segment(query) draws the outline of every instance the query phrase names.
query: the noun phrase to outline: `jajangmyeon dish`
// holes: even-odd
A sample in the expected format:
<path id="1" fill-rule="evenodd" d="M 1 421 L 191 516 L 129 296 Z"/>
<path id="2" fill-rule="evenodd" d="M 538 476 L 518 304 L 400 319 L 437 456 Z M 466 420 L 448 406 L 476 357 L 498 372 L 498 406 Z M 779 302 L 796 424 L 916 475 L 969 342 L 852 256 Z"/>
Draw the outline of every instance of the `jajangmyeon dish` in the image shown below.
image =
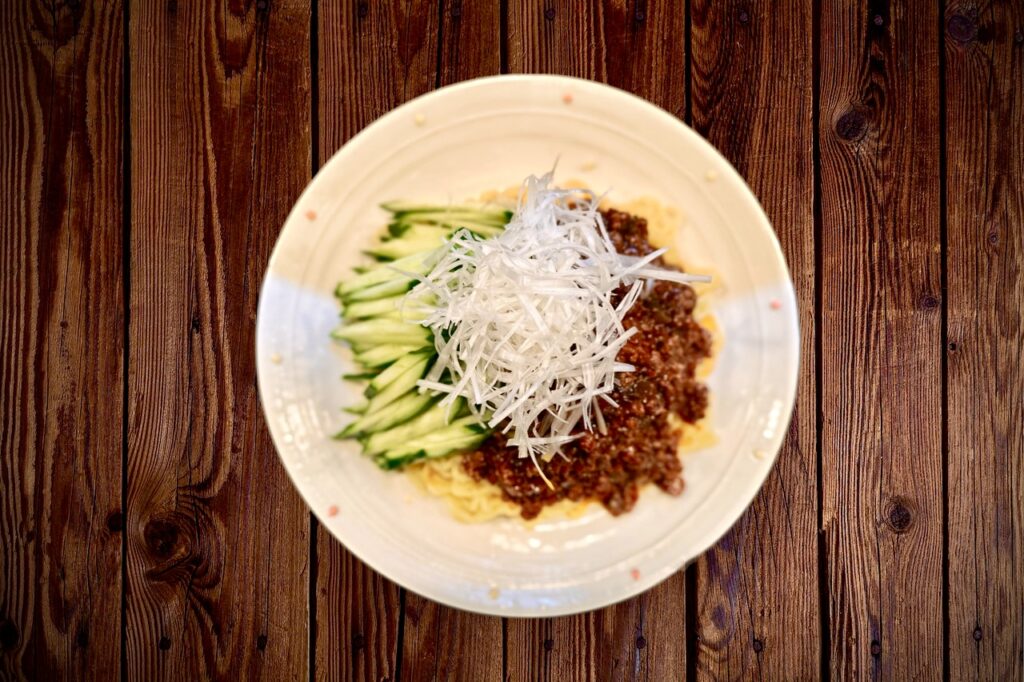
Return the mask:
<path id="1" fill-rule="evenodd" d="M 633 509 L 642 487 L 651 483 L 673 496 L 683 492 L 681 449 L 700 447 L 713 438 L 704 425 L 710 401 L 704 379 L 718 341 L 714 323 L 694 286 L 711 278 L 682 271 L 682 263 L 664 248 L 654 247 L 675 229 L 671 211 L 649 201 L 613 208 L 583 187 L 552 187 L 550 175 L 528 178 L 514 198 L 494 192 L 483 202 L 459 206 L 393 202 L 382 205 L 393 216 L 380 240 L 368 253 L 374 260 L 336 287 L 344 319 L 332 336 L 350 345 L 361 371 L 344 379 L 365 383 L 363 403 L 345 407 L 355 417 L 337 436 L 358 439 L 364 453 L 383 468 L 407 472 L 428 492 L 447 498 L 457 518 L 474 521 L 516 514 L 527 520 L 550 514 L 576 515 L 587 503 L 598 502 L 615 516 Z"/>

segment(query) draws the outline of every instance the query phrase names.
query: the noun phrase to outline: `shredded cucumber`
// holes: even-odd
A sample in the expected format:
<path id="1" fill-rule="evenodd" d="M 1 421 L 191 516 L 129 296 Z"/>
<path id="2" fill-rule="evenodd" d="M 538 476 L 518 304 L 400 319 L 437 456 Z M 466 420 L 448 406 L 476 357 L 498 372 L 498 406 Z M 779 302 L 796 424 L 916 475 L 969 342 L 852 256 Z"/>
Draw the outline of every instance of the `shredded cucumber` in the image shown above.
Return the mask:
<path id="1" fill-rule="evenodd" d="M 358 438 L 365 453 L 383 468 L 392 469 L 423 458 L 439 457 L 478 446 L 491 432 L 469 413 L 462 398 L 449 405 L 441 405 L 436 394 L 419 389 L 418 382 L 437 359 L 431 331 L 419 324 L 413 306 L 403 307 L 405 295 L 416 285 L 417 277 L 429 273 L 441 256 L 446 239 L 463 228 L 487 239 L 500 233 L 513 214 L 505 209 L 388 202 L 381 206 L 393 216 L 379 242 L 366 252 L 382 263 L 358 265 L 354 276 L 338 285 L 334 293 L 342 305 L 342 325 L 332 332 L 332 338 L 350 344 L 363 371 L 343 376 L 345 380 L 364 383 L 366 401 L 344 409 L 357 417 L 337 434 L 336 438 Z"/>

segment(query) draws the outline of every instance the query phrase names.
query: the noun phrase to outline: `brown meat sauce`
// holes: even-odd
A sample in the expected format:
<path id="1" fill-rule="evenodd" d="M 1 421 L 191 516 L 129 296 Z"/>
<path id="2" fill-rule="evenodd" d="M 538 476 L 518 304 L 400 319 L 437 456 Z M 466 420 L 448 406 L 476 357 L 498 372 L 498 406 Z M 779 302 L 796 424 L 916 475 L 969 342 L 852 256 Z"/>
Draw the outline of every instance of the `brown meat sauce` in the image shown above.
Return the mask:
<path id="1" fill-rule="evenodd" d="M 707 388 L 694 378 L 698 362 L 711 355 L 711 337 L 692 316 L 698 298 L 693 289 L 685 284 L 658 282 L 634 305 L 625 318 L 625 326 L 640 329 L 621 350 L 617 359 L 635 365 L 636 372 L 619 374 L 613 396 L 619 407 L 601 404 L 608 434 L 586 433 L 563 448 L 563 455 L 541 465 L 555 489 L 547 487 L 530 458 L 519 459 L 517 449 L 509 448 L 503 435 L 495 434 L 476 451 L 463 456 L 463 468 L 476 480 L 487 480 L 500 488 L 505 499 L 520 506 L 523 518 L 535 518 L 545 506 L 566 499 L 575 501 L 598 500 L 615 516 L 628 511 L 635 505 L 641 486 L 650 482 L 674 496 L 683 490 L 682 467 L 677 450 L 680 434 L 668 418 L 673 413 L 684 422 L 693 423 L 703 417 L 708 404 Z M 645 219 L 610 209 L 602 213 L 611 238 L 619 253 L 642 256 L 651 252 Z"/>

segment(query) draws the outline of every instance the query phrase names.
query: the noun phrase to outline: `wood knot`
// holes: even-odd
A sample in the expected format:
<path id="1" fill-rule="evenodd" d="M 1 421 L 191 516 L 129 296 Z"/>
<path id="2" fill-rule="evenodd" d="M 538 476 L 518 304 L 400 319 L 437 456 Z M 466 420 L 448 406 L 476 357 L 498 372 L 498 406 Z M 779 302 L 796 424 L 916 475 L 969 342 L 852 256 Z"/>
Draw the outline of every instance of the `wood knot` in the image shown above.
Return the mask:
<path id="1" fill-rule="evenodd" d="M 256 646 L 259 651 L 263 651 L 266 649 L 268 638 L 266 634 L 260 634 L 257 638 Z"/>
<path id="2" fill-rule="evenodd" d="M 268 11 L 270 4 L 269 0 L 257 0 L 255 6 L 257 11 L 264 13 Z"/>
<path id="3" fill-rule="evenodd" d="M 918 303 L 919 307 L 924 310 L 930 310 L 938 308 L 940 304 L 939 298 L 932 294 L 925 293 L 921 296 Z"/>
<path id="4" fill-rule="evenodd" d="M 354 652 L 358 652 L 362 650 L 365 646 L 365 637 L 360 633 L 355 633 L 352 637 L 351 645 Z"/>
<path id="5" fill-rule="evenodd" d="M 882 27 L 885 22 L 884 17 L 880 14 L 876 14 L 873 18 L 873 24 L 877 27 Z"/>
<path id="6" fill-rule="evenodd" d="M 646 639 L 642 635 L 637 637 L 636 642 L 636 648 L 641 650 L 645 648 L 647 645 Z"/>
<path id="7" fill-rule="evenodd" d="M 999 235 L 997 231 L 993 230 L 988 233 L 987 237 L 987 241 L 989 245 L 994 247 L 999 245 Z"/>
<path id="8" fill-rule="evenodd" d="M 453 4 L 450 15 L 453 20 L 457 21 L 461 19 L 462 13 L 462 4 L 459 0 Z"/>
<path id="9" fill-rule="evenodd" d="M 359 19 L 364 19 L 368 16 L 369 10 L 369 6 L 368 2 L 362 1 L 357 4 L 357 15 Z"/>
<path id="10" fill-rule="evenodd" d="M 646 14 L 645 9 L 639 8 L 634 12 L 634 21 L 638 24 L 643 23 L 646 19 Z"/>
<path id="11" fill-rule="evenodd" d="M 165 559 L 173 555 L 178 545 L 180 533 L 178 524 L 166 519 L 156 518 L 149 521 L 144 528 L 144 538 L 146 545 L 153 554 L 161 559 Z"/>
<path id="12" fill-rule="evenodd" d="M 121 511 L 115 510 L 108 515 L 106 521 L 106 527 L 110 532 L 114 533 L 122 531 L 124 527 L 123 515 Z"/>
<path id="13" fill-rule="evenodd" d="M 201 327 L 201 323 L 198 317 L 194 317 L 191 321 L 191 330 L 195 333 L 199 333 Z"/>
<path id="14" fill-rule="evenodd" d="M 1018 45 L 1024 44 L 1024 29 L 1017 29 L 1014 34 L 1014 43 Z"/>
<path id="15" fill-rule="evenodd" d="M 5 618 L 0 621 L 0 650 L 8 651 L 13 650 L 18 646 L 20 636 L 18 629 L 12 620 Z"/>
<path id="16" fill-rule="evenodd" d="M 544 15 L 545 19 L 549 21 L 553 21 L 555 17 L 556 13 L 554 7 L 549 7 L 544 10 Z"/>
<path id="17" fill-rule="evenodd" d="M 893 500 L 886 511 L 886 519 L 889 526 L 894 533 L 901 534 L 907 532 L 913 524 L 913 515 L 907 500 L 898 497 Z"/>
<path id="18" fill-rule="evenodd" d="M 757 653 L 761 653 L 764 649 L 764 645 L 763 641 L 757 638 L 754 638 L 752 644 L 753 650 Z"/>
<path id="19" fill-rule="evenodd" d="M 737 18 L 738 22 L 742 25 L 748 25 L 750 22 L 750 16 L 749 12 L 747 8 L 740 8 L 737 12 Z"/>
<path id="20" fill-rule="evenodd" d="M 543 645 L 545 652 L 549 652 L 553 650 L 554 646 L 554 640 L 550 638 L 544 639 Z"/>
<path id="21" fill-rule="evenodd" d="M 68 321 L 66 319 L 62 319 L 59 324 L 60 328 L 62 329 L 66 329 L 70 326 L 69 325 Z"/>
<path id="22" fill-rule="evenodd" d="M 958 349 L 958 344 L 954 341 L 950 341 L 947 345 L 948 350 L 951 352 L 956 352 Z"/>
<path id="23" fill-rule="evenodd" d="M 981 641 L 983 637 L 983 632 L 981 627 L 977 626 L 973 632 L 973 637 L 975 641 Z"/>
<path id="24" fill-rule="evenodd" d="M 867 127 L 867 119 L 863 112 L 853 109 L 843 114 L 838 120 L 835 126 L 835 130 L 840 139 L 850 142 L 854 142 L 863 138 L 866 133 Z"/>
<path id="25" fill-rule="evenodd" d="M 87 626 L 83 624 L 79 629 L 76 635 L 76 643 L 79 648 L 87 648 L 89 639 Z"/>
<path id="26" fill-rule="evenodd" d="M 872 640 L 870 644 L 870 652 L 871 656 L 876 658 L 880 656 L 881 652 L 881 643 L 877 640 Z"/>
<path id="27" fill-rule="evenodd" d="M 158 646 L 160 650 L 166 650 L 170 649 L 171 645 L 171 640 L 165 636 L 161 636 L 158 642 Z"/>
<path id="28" fill-rule="evenodd" d="M 957 13 L 951 16 L 947 23 L 947 31 L 951 38 L 960 43 L 967 43 L 973 41 L 977 36 L 978 29 L 976 21 L 967 15 Z"/>

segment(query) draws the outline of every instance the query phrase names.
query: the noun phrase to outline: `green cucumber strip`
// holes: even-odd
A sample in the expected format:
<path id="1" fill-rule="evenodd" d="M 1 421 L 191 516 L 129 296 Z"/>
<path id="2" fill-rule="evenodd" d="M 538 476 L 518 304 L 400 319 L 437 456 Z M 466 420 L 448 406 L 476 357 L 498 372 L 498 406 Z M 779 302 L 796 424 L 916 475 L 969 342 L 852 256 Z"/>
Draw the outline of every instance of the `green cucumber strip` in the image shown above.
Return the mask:
<path id="1" fill-rule="evenodd" d="M 461 221 L 469 221 L 503 226 L 511 219 L 511 212 L 499 210 L 490 211 L 461 208 L 449 210 L 442 208 L 434 207 L 434 210 L 408 211 L 395 214 L 394 222 L 408 222 L 447 223 Z"/>
<path id="2" fill-rule="evenodd" d="M 372 379 L 366 389 L 365 396 L 368 398 L 372 398 L 392 382 L 397 379 L 410 368 L 419 363 L 429 355 L 425 352 L 418 352 L 400 358 Z"/>
<path id="3" fill-rule="evenodd" d="M 432 335 L 430 330 L 415 323 L 384 319 L 370 319 L 343 325 L 335 329 L 332 333 L 332 338 L 360 345 L 378 344 L 383 345 L 414 345 L 424 343 L 431 339 Z"/>
<path id="4" fill-rule="evenodd" d="M 378 411 L 406 394 L 416 390 L 416 384 L 425 374 L 430 362 L 430 356 L 424 356 L 408 368 L 370 399 L 367 410 L 367 415 Z"/>
<path id="5" fill-rule="evenodd" d="M 453 231 L 464 228 L 482 237 L 487 238 L 493 237 L 504 232 L 504 225 L 498 226 L 465 221 L 450 225 Z"/>
<path id="6" fill-rule="evenodd" d="M 355 405 L 342 408 L 344 412 L 356 415 L 360 415 L 364 414 L 367 408 L 368 404 L 366 401 L 360 403 Z"/>
<path id="7" fill-rule="evenodd" d="M 364 252 L 376 258 L 389 259 L 400 259 L 422 253 L 432 253 L 443 245 L 443 235 L 424 237 L 416 240 L 403 238 L 385 242 L 371 249 Z"/>
<path id="8" fill-rule="evenodd" d="M 360 319 L 378 317 L 393 312 L 398 312 L 398 307 L 403 299 L 403 296 L 390 296 L 392 297 L 383 298 L 367 301 L 357 301 L 344 306 L 343 314 L 346 319 Z"/>
<path id="9" fill-rule="evenodd" d="M 340 437 L 350 437 L 362 434 L 370 434 L 390 428 L 415 417 L 430 407 L 435 400 L 436 396 L 429 394 L 421 394 L 413 392 L 405 395 L 389 405 L 387 410 L 376 413 L 368 413 L 358 419 L 342 430 Z"/>
<path id="10" fill-rule="evenodd" d="M 361 289 L 345 294 L 343 299 L 347 306 L 354 302 L 373 300 L 401 295 L 406 293 L 413 288 L 415 281 L 406 277 L 399 277 L 399 278 Z"/>
<path id="11" fill-rule="evenodd" d="M 487 438 L 487 434 L 468 434 L 437 443 L 422 445 L 418 443 L 411 443 L 407 446 L 396 448 L 374 457 L 376 463 L 384 469 L 394 469 L 424 458 L 436 458 L 459 452 L 470 450 L 479 446 Z"/>
<path id="12" fill-rule="evenodd" d="M 355 358 L 356 362 L 362 366 L 368 368 L 378 368 L 386 366 L 390 364 L 398 359 L 411 353 L 431 347 L 424 343 L 415 345 L 393 345 L 389 344 L 376 346 L 361 353 L 356 353 Z"/>
<path id="13" fill-rule="evenodd" d="M 405 201 L 390 201 L 380 204 L 381 208 L 394 214 L 443 213 L 468 213 L 494 215 L 503 215 L 510 218 L 512 212 L 499 208 L 482 208 L 478 206 L 425 204 Z"/>
<path id="14" fill-rule="evenodd" d="M 446 226 L 424 224 L 411 226 L 400 238 L 401 240 L 418 241 L 437 240 L 439 243 L 452 233 L 452 229 Z M 398 241 L 398 237 L 393 241 Z"/>
<path id="15" fill-rule="evenodd" d="M 373 267 L 366 272 L 339 284 L 337 291 L 339 295 L 345 296 L 359 290 L 394 280 L 398 278 L 408 278 L 400 272 L 408 272 L 418 274 L 424 274 L 430 271 L 437 259 L 430 252 L 407 258 L 400 259 L 387 265 Z"/>
<path id="16" fill-rule="evenodd" d="M 443 429 L 453 423 L 454 419 L 461 417 L 464 406 L 464 400 L 460 398 L 450 405 L 436 404 L 412 420 L 398 425 L 388 430 L 375 433 L 370 436 L 364 444 L 364 454 L 377 454 L 400 446 L 412 440 Z"/>

